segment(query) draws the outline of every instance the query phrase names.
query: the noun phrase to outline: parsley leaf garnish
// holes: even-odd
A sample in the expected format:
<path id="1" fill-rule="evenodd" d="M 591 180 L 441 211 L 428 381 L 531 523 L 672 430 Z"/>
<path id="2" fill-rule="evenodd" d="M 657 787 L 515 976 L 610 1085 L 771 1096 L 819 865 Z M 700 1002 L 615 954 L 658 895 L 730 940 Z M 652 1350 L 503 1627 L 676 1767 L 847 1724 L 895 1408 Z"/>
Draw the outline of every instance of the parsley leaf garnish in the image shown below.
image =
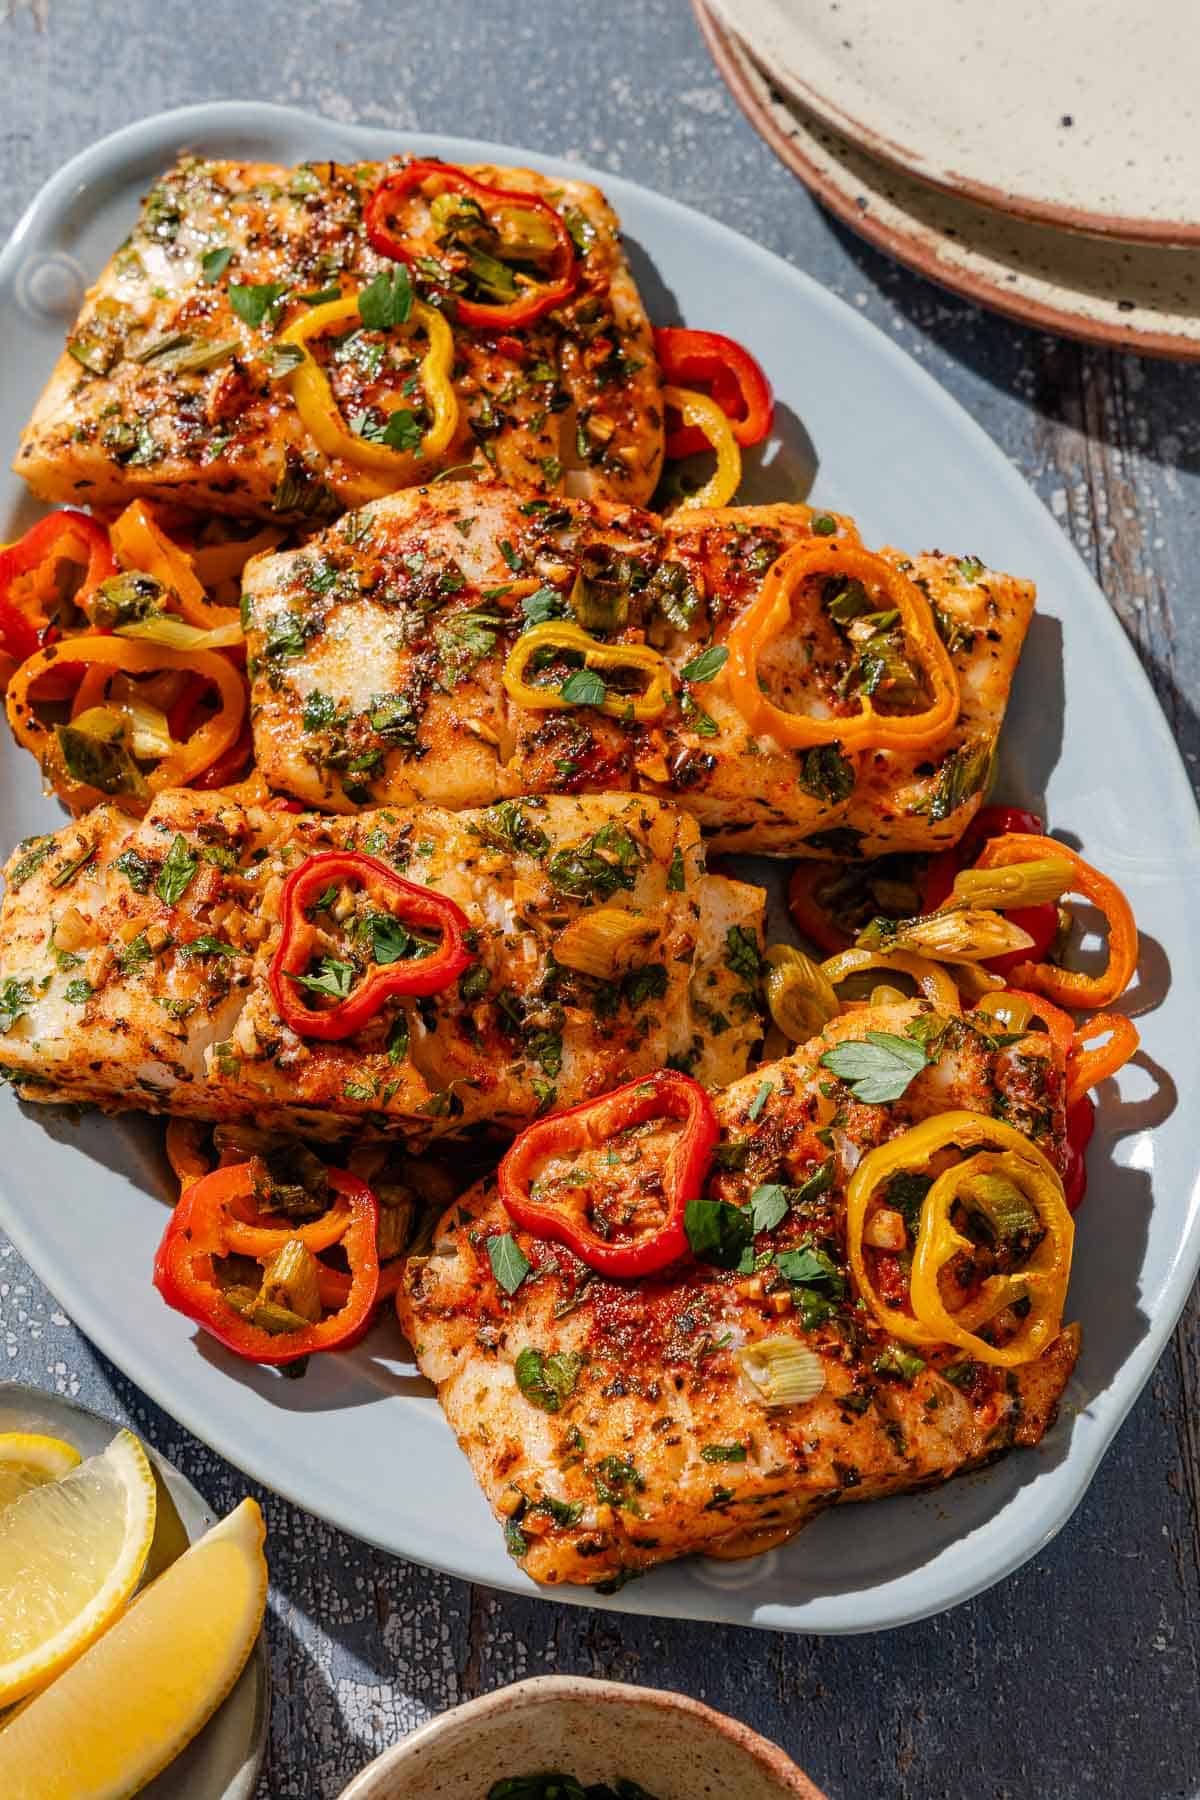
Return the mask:
<path id="1" fill-rule="evenodd" d="M 698 1260 L 743 1273 L 751 1273 L 753 1266 L 753 1225 L 750 1212 L 722 1201 L 698 1199 L 688 1202 L 685 1211 L 685 1230 L 691 1250 Z"/>
<path id="2" fill-rule="evenodd" d="M 406 266 L 399 262 L 392 270 L 379 273 L 360 293 L 358 299 L 358 310 L 364 326 L 371 330 L 387 330 L 407 322 L 411 312 L 413 297 L 411 280 Z"/>
<path id="3" fill-rule="evenodd" d="M 755 1234 L 771 1230 L 788 1214 L 789 1206 L 786 1188 L 777 1183 L 759 1185 L 750 1195 L 750 1209 Z"/>
<path id="4" fill-rule="evenodd" d="M 545 1355 L 535 1347 L 525 1347 L 517 1356 L 514 1367 L 515 1376 L 520 1390 L 531 1403 L 548 1413 L 557 1413 L 574 1392 L 583 1363 L 582 1356 L 571 1352 L 562 1352 Z"/>
<path id="5" fill-rule="evenodd" d="M 155 886 L 158 897 L 167 905 L 177 904 L 189 885 L 198 867 L 199 859 L 190 849 L 183 834 L 176 834 L 168 854 L 161 867 Z M 128 878 L 133 881 L 131 873 Z"/>
<path id="6" fill-rule="evenodd" d="M 572 704 L 598 706 L 605 700 L 607 691 L 604 681 L 596 672 L 584 669 L 573 671 L 559 689 L 561 698 Z"/>
<path id="7" fill-rule="evenodd" d="M 511 1234 L 507 1233 L 489 1238 L 487 1245 L 488 1255 L 493 1274 L 499 1286 L 511 1295 L 518 1290 L 530 1272 L 532 1266 Z"/>
<path id="8" fill-rule="evenodd" d="M 869 1104 L 884 1104 L 897 1100 L 904 1094 L 911 1082 L 927 1065 L 929 1059 L 924 1048 L 909 1038 L 886 1032 L 868 1031 L 866 1041 L 854 1040 L 837 1044 L 821 1056 L 820 1063 L 849 1085 L 855 1098 Z"/>
<path id="9" fill-rule="evenodd" d="M 289 979 L 310 991 L 325 994 L 336 999 L 346 999 L 351 992 L 355 971 L 354 964 L 330 957 L 321 957 L 314 966 L 317 973 L 294 974 L 289 972 Z"/>
<path id="10" fill-rule="evenodd" d="M 684 666 L 680 673 L 683 679 L 694 684 L 707 682 L 713 679 L 725 665 L 729 654 L 728 649 L 723 645 L 710 645 Z"/>
<path id="11" fill-rule="evenodd" d="M 236 315 L 252 328 L 259 329 L 266 325 L 272 328 L 288 291 L 288 283 L 266 283 L 253 285 L 231 284 L 228 291 L 230 304 Z"/>
<path id="12" fill-rule="evenodd" d="M 202 280 L 205 285 L 212 286 L 218 282 L 232 259 L 234 252 L 231 246 L 222 246 L 206 252 L 201 259 Z"/>

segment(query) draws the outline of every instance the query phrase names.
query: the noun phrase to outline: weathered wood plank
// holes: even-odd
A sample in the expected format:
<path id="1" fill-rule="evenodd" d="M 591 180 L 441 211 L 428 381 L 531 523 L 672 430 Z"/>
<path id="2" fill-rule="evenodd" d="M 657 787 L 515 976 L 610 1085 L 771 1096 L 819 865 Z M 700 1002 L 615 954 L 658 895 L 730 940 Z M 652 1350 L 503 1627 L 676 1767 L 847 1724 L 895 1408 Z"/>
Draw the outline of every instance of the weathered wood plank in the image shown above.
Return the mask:
<path id="1" fill-rule="evenodd" d="M 1192 767 L 1200 754 L 1200 655 L 1196 571 L 1200 545 L 1200 373 L 1070 345 L 999 321 L 907 274 L 830 222 L 758 141 L 719 84 L 683 0 L 560 1 L 555 8 L 440 0 L 435 33 L 426 8 L 364 0 L 352 9 L 212 0 L 202 20 L 185 0 L 133 0 L 98 56 L 95 9 L 84 0 L 15 0 L 0 18 L 0 141 L 7 180 L 0 192 L 0 230 L 7 231 L 41 182 L 65 157 L 126 120 L 188 101 L 243 94 L 403 128 L 450 129 L 581 156 L 696 204 L 809 270 L 890 334 L 968 407 L 1030 480 L 1096 573 L 1146 665 Z M 1148 1800 L 1200 1790 L 1197 1645 L 1200 1620 L 1200 1312 L 1196 1302 L 1068 1529 L 1013 1579 L 947 1617 L 874 1639 L 796 1639 L 573 1610 L 473 1589 L 366 1549 L 266 1493 L 274 1577 L 269 1630 L 276 1690 L 262 1800 L 332 1796 L 367 1757 L 428 1714 L 519 1676 L 561 1668 L 680 1688 L 734 1713 L 785 1743 L 837 1800 L 869 1794 L 904 1800 L 1001 1800 L 1034 1792 L 1070 1800 L 1108 1793 Z M 248 1483 L 146 1401 L 77 1333 L 8 1246 L 0 1244 L 0 1365 L 7 1374 L 76 1393 L 147 1433 L 224 1509 Z"/>

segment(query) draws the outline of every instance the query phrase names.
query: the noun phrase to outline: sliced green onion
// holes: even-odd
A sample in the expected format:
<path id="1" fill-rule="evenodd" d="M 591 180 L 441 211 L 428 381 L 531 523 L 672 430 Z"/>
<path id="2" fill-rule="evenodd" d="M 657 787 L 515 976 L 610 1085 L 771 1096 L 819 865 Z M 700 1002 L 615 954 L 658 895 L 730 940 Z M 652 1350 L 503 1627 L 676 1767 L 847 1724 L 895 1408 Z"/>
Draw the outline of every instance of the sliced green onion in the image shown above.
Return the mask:
<path id="1" fill-rule="evenodd" d="M 780 944 L 771 947 L 767 952 L 766 996 L 772 1018 L 781 1031 L 793 1042 L 804 1043 L 817 1036 L 828 1022 L 839 1014 L 840 1006 L 835 990 L 821 967 L 801 951 L 791 946 Z"/>
<path id="2" fill-rule="evenodd" d="M 985 1212 L 999 1238 L 1009 1239 L 1040 1230 L 1040 1219 L 1034 1205 L 1013 1182 L 998 1174 L 976 1174 L 962 1178 L 957 1195 L 968 1208 Z"/>
<path id="3" fill-rule="evenodd" d="M 956 875 L 949 905 L 962 904 L 978 908 L 997 908 L 1028 907 L 1058 900 L 1070 887 L 1073 877 L 1073 866 L 1066 858 L 1046 857 L 992 869 L 965 868 Z"/>
<path id="4" fill-rule="evenodd" d="M 148 642 L 162 647 L 179 650 L 212 650 L 235 647 L 244 642 L 244 632 L 237 622 L 207 630 L 193 626 L 175 615 L 162 614 L 116 627 L 115 635 Z"/>
<path id="5" fill-rule="evenodd" d="M 1034 942 L 1029 934 L 997 912 L 985 909 L 969 908 L 930 914 L 902 921 L 873 920 L 855 941 L 859 947 L 890 952 L 901 950 L 916 952 L 936 960 L 954 963 L 975 963 L 1030 948 Z"/>
<path id="6" fill-rule="evenodd" d="M 135 757 L 158 760 L 170 755 L 175 746 L 171 736 L 166 713 L 140 698 L 132 696 L 122 701 L 121 708 L 129 723 L 129 745 Z"/>
<path id="7" fill-rule="evenodd" d="M 826 1385 L 823 1366 L 819 1355 L 792 1337 L 778 1336 L 766 1338 L 739 1348 L 734 1355 L 756 1399 L 764 1406 L 772 1408 L 803 1404 L 816 1396 Z"/>

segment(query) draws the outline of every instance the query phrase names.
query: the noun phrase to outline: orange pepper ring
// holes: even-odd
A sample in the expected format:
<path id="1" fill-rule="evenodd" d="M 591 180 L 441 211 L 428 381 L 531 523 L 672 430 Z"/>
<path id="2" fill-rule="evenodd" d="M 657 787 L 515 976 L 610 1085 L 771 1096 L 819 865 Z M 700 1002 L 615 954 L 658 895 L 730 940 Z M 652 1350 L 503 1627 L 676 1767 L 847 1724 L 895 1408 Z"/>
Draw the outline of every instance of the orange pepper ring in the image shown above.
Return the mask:
<path id="1" fill-rule="evenodd" d="M 212 1165 L 201 1149 L 201 1136 L 204 1128 L 195 1120 L 173 1116 L 167 1122 L 165 1148 L 168 1162 L 181 1187 L 181 1195 L 193 1183 L 209 1173 Z"/>
<path id="2" fill-rule="evenodd" d="M 138 499 L 128 505 L 109 529 L 114 552 L 123 569 L 151 575 L 177 596 L 180 614 L 187 623 L 199 628 L 210 629 L 241 622 L 239 608 L 211 603 L 195 571 L 190 554 L 168 536 L 145 501 Z"/>
<path id="3" fill-rule="evenodd" d="M 986 840 L 975 866 L 983 870 L 1048 856 L 1066 857 L 1075 867 L 1070 892 L 1082 894 L 1104 914 L 1109 927 L 1108 960 L 1103 974 L 1095 976 L 1062 969 L 1048 963 L 1022 963 L 1012 973 L 1014 982 L 1061 1005 L 1081 1009 L 1098 1008 L 1111 1004 L 1125 991 L 1136 970 L 1138 955 L 1138 934 L 1133 912 L 1123 892 L 1114 882 L 1057 840 L 1036 834 L 1012 833 Z"/>
<path id="4" fill-rule="evenodd" d="M 227 658 L 213 651 L 178 652 L 143 642 L 99 634 L 79 636 L 39 651 L 16 670 L 10 682 L 6 702 L 9 721 L 17 741 L 39 759 L 48 730 L 34 714 L 31 691 L 41 676 L 54 669 L 73 665 L 104 666 L 130 674 L 151 674 L 165 669 L 198 675 L 218 689 L 220 709 L 145 778 L 151 793 L 187 784 L 223 754 L 238 737 L 246 709 L 245 679 Z M 114 797 L 96 794 L 96 790 L 61 775 L 54 782 L 61 795 L 89 806 Z"/>
<path id="5" fill-rule="evenodd" d="M 757 597 L 728 633 L 729 660 L 723 674 L 730 695 L 749 726 L 796 750 L 837 741 L 844 749 L 916 749 L 935 743 L 953 727 L 959 714 L 960 696 L 956 671 L 936 629 L 927 600 L 905 574 L 889 562 L 855 544 L 834 537 L 801 539 L 770 566 Z M 792 594 L 800 583 L 821 574 L 857 579 L 870 589 L 881 590 L 888 609 L 898 610 L 907 646 L 913 649 L 932 689 L 933 701 L 921 714 L 885 715 L 876 711 L 870 696 L 862 695 L 859 713 L 846 718 L 821 719 L 784 710 L 767 698 L 759 684 L 758 661 L 762 649 L 784 633 L 792 619 Z"/>
<path id="6" fill-rule="evenodd" d="M 1118 1072 L 1137 1051 L 1140 1041 L 1139 1033 L 1133 1023 L 1124 1015 L 1102 1011 L 1089 1019 L 1075 1032 L 1068 1067 L 1067 1107 L 1071 1107 L 1102 1081 Z M 1107 1042 L 1092 1049 L 1083 1048 L 1091 1040 L 1108 1032 Z"/>
<path id="7" fill-rule="evenodd" d="M 225 1238 L 231 1252 L 246 1254 L 258 1260 L 278 1254 L 290 1240 L 299 1239 L 312 1254 L 329 1249 L 343 1238 L 353 1215 L 352 1203 L 343 1195 L 337 1195 L 328 1210 L 315 1220 L 273 1225 L 257 1223 L 255 1217 L 246 1216 L 252 1195 L 237 1191 L 230 1199 L 225 1228 Z"/>

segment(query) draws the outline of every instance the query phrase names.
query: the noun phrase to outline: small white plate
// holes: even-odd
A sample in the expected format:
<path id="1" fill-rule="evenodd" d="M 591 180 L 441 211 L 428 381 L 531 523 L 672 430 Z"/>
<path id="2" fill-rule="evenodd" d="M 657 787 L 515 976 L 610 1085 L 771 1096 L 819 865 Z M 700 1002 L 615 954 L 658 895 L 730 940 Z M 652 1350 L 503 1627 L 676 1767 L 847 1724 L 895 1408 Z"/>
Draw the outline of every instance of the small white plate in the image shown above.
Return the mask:
<path id="1" fill-rule="evenodd" d="M 144 1800 L 252 1800 L 265 1749 L 269 1712 L 269 1668 L 266 1640 L 262 1634 L 236 1687 L 199 1735 L 154 1781 L 139 1791 Z M 0 1381 L 0 1433 L 19 1431 L 50 1435 L 73 1445 L 85 1458 L 103 1452 L 120 1427 L 70 1399 L 22 1384 Z M 218 1521 L 196 1488 L 148 1442 L 144 1445 L 158 1477 L 158 1520 L 146 1576 L 156 1576 L 186 1542 L 194 1542 Z"/>
<path id="2" fill-rule="evenodd" d="M 1142 976 L 1129 1002 L 1141 1012 L 1144 1056 L 1105 1091 L 1091 1156 L 1092 1192 L 1082 1213 L 1070 1304 L 1085 1334 L 1063 1419 L 1038 1451 L 1013 1453 L 989 1471 L 929 1494 L 830 1511 L 786 1548 L 742 1564 L 694 1560 L 668 1565 L 605 1601 L 587 1589 L 537 1590 L 515 1565 L 430 1390 L 386 1322 L 352 1353 L 316 1358 L 302 1381 L 236 1361 L 158 1299 L 150 1274 L 172 1194 L 158 1122 L 82 1118 L 1 1098 L 0 1223 L 80 1325 L 139 1386 L 215 1449 L 296 1503 L 384 1549 L 476 1581 L 570 1603 L 808 1632 L 864 1631 L 909 1622 L 965 1600 L 1020 1565 L 1066 1522 L 1166 1343 L 1200 1264 L 1200 1144 L 1174 1093 L 1200 1092 L 1200 947 L 1193 922 L 1200 840 L 1193 794 L 1147 679 L 1093 581 L 1048 512 L 968 415 L 884 335 L 798 270 L 715 222 L 631 183 L 501 145 L 352 126 L 256 103 L 229 102 L 184 109 L 127 127 L 75 159 L 46 185 L 0 259 L 0 442 L 14 443 L 56 353 L 76 295 L 131 226 L 139 196 L 179 149 L 280 162 L 387 155 L 403 149 L 453 160 L 522 163 L 601 182 L 622 217 L 635 271 L 653 319 L 735 332 L 768 370 L 777 395 L 776 434 L 748 466 L 747 499 L 797 498 L 811 486 L 816 503 L 857 516 L 866 543 L 956 549 L 1035 580 L 1041 595 L 1003 735 L 999 793 L 1019 804 L 1037 803 L 1128 891 L 1145 938 Z M 4 844 L 55 825 L 32 759 L 6 740 L 0 748 Z M 0 538 L 25 510 L 15 476 L 0 491 Z"/>
<path id="3" fill-rule="evenodd" d="M 887 253 L 950 290 L 1037 328 L 1140 353 L 1200 361 L 1200 247 L 1174 248 L 1083 235 L 1019 217 L 933 187 L 866 152 L 781 91 L 738 38 L 699 0 L 692 0 L 698 22 L 717 67 L 746 116 L 779 157 L 843 223 Z"/>
<path id="4" fill-rule="evenodd" d="M 1195 51 L 1196 0 L 1158 0 L 1135 7 L 1121 0 L 924 0 L 918 7 L 893 0 L 711 0 L 719 16 L 744 41 L 779 86 L 843 135 L 890 164 L 957 195 L 1056 226 L 1163 244 L 1200 243 L 1195 187 L 1200 156 L 1200 68 Z"/>

